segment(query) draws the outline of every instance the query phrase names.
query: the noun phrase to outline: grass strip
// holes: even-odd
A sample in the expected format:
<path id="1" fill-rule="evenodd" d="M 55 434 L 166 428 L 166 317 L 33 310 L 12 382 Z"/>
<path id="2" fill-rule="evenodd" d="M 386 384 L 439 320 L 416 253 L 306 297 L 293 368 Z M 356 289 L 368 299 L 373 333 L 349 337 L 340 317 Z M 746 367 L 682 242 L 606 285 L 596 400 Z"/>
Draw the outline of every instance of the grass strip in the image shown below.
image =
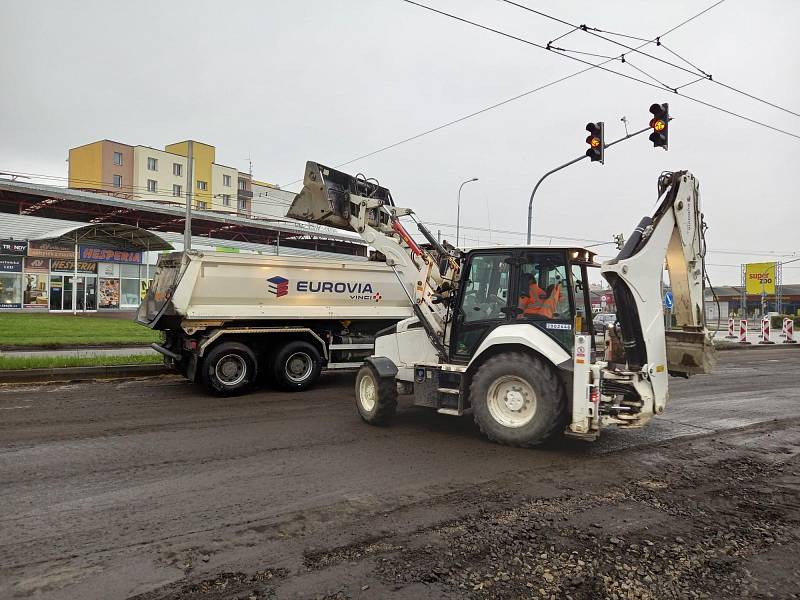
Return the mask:
<path id="1" fill-rule="evenodd" d="M 129 319 L 122 319 L 89 315 L 62 315 L 26 313 L 16 314 L 0 313 L 0 345 L 11 346 L 54 346 L 67 344 L 76 345 L 90 345 L 140 343 L 150 343 L 159 340 L 159 333 L 136 323 Z"/>

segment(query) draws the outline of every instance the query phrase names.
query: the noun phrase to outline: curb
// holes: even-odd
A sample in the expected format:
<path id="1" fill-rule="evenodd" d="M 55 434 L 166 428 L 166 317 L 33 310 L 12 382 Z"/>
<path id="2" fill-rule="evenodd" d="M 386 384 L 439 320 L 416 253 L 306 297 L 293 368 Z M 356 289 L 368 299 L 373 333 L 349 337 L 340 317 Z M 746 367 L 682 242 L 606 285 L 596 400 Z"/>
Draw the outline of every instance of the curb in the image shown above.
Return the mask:
<path id="1" fill-rule="evenodd" d="M 144 365 L 130 365 L 73 367 L 42 369 L 24 369 L 0 371 L 0 384 L 11 383 L 31 383 L 62 382 L 144 377 L 152 377 L 175 373 L 164 364 L 146 364 Z"/>
<path id="2" fill-rule="evenodd" d="M 773 344 L 765 344 L 753 343 L 745 345 L 746 344 L 740 344 L 736 342 L 727 342 L 722 345 L 715 344 L 715 348 L 719 351 L 750 350 L 755 350 L 774 349 L 779 348 L 787 350 L 800 348 L 800 344 L 784 344 L 780 342 L 776 342 Z"/>
<path id="3" fill-rule="evenodd" d="M 149 347 L 151 342 L 127 342 L 125 343 L 89 344 L 85 345 L 77 344 L 62 344 L 58 343 L 50 344 L 24 346 L 26 345 L 12 345 L 6 344 L 0 345 L 0 352 L 32 351 L 63 350 L 87 350 L 110 349 L 137 348 L 144 348 Z"/>

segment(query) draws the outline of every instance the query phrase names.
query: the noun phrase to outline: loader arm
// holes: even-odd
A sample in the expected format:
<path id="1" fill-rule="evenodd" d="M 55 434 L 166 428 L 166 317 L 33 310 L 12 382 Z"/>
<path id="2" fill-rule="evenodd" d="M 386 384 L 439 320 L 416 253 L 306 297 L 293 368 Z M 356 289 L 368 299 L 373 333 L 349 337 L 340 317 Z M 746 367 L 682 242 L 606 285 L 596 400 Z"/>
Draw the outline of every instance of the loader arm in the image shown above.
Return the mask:
<path id="1" fill-rule="evenodd" d="M 414 215 L 412 209 L 394 207 L 389 190 L 380 186 L 377 181 L 347 174 L 309 160 L 306 166 L 303 189 L 295 198 L 287 214 L 291 218 L 357 232 L 364 241 L 386 257 L 386 263 L 394 272 L 406 293 L 416 315 L 441 358 L 446 359 L 445 337 L 447 314 L 446 301 L 454 292 L 459 273 L 459 263 L 447 252 Z M 411 217 L 434 250 L 430 251 L 419 246 L 411 237 L 399 220 L 403 216 Z"/>

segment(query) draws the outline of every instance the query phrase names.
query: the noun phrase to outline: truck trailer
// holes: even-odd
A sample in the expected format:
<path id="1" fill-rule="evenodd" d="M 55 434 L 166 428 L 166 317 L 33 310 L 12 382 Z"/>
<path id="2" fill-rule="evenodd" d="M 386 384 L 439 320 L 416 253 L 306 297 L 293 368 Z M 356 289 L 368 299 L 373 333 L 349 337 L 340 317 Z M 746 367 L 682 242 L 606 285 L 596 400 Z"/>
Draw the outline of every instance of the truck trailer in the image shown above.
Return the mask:
<path id="1" fill-rule="evenodd" d="M 161 343 L 151 344 L 163 356 L 166 364 L 216 395 L 244 394 L 257 380 L 270 379 L 281 389 L 295 391 L 306 389 L 317 380 L 322 370 L 359 368 L 373 352 L 376 333 L 414 314 L 408 299 L 409 291 L 402 288 L 396 273 L 381 262 L 348 257 L 340 259 L 237 254 L 189 250 L 160 256 L 152 284 L 137 314 L 136 322 L 163 332 Z"/>

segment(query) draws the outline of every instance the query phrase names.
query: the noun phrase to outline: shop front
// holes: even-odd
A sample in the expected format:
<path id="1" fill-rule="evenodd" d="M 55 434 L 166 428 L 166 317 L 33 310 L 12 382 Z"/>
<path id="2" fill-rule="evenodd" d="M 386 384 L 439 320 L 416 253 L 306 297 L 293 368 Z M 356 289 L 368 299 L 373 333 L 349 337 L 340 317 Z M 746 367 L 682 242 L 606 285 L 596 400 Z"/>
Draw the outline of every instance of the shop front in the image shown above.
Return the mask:
<path id="1" fill-rule="evenodd" d="M 147 258 L 155 259 L 157 251 L 172 249 L 169 244 L 154 234 L 135 227 L 116 224 L 80 226 L 44 237 L 26 241 L 0 240 L 0 310 L 13 309 L 38 310 L 54 312 L 93 312 L 111 310 L 135 310 L 149 286 L 154 270 Z M 147 256 L 152 249 L 152 257 Z"/>

